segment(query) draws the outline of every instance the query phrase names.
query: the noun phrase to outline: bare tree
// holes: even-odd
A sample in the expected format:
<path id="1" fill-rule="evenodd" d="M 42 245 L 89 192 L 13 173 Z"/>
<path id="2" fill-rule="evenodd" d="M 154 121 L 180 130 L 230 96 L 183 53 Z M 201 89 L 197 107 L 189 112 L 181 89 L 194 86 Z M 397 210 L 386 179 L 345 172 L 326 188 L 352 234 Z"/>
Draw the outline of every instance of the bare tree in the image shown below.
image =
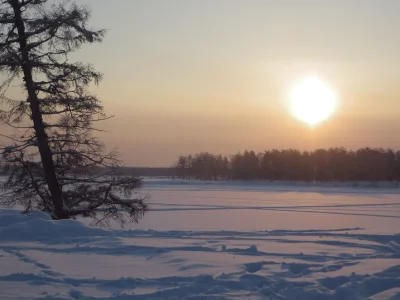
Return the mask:
<path id="1" fill-rule="evenodd" d="M 107 225 L 110 219 L 114 219 L 122 225 L 129 221 L 138 221 L 146 211 L 147 207 L 143 199 L 138 193 L 141 182 L 138 178 L 118 176 L 117 170 L 121 163 L 115 150 L 107 154 L 105 147 L 94 134 L 96 130 L 94 123 L 107 119 L 100 101 L 88 91 L 88 86 L 93 83 L 97 84 L 103 76 L 90 65 L 69 61 L 68 56 L 86 43 L 101 42 L 105 32 L 88 28 L 87 23 L 90 18 L 90 11 L 67 0 L 58 4 L 45 0 L 0 0 L 0 72 L 5 78 L 0 88 L 0 122 L 12 129 L 12 134 L 2 134 L 2 138 L 8 140 L 8 144 L 2 148 L 2 173 L 8 177 L 3 186 L 7 193 L 0 197 L 0 203 L 9 206 L 22 205 L 27 213 L 35 209 L 48 212 L 54 220 L 75 218 L 79 216 L 94 218 L 96 224 Z M 11 99 L 8 95 L 9 86 L 19 83 L 24 96 L 22 100 Z"/>

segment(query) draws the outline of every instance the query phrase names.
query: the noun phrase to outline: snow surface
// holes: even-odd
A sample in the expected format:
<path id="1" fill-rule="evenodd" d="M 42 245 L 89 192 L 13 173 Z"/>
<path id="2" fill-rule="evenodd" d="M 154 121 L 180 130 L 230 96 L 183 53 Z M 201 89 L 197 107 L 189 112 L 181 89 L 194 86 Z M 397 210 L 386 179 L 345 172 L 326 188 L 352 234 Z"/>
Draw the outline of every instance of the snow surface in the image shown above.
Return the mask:
<path id="1" fill-rule="evenodd" d="M 45 214 L 37 212 L 28 217 L 20 215 L 17 210 L 0 210 L 0 299 L 204 299 L 400 299 L 400 190 L 396 188 L 338 187 L 278 184 L 223 183 L 147 180 L 143 192 L 148 193 L 151 210 L 140 224 L 131 224 L 126 230 L 94 228 L 87 225 L 87 220 L 54 222 Z"/>

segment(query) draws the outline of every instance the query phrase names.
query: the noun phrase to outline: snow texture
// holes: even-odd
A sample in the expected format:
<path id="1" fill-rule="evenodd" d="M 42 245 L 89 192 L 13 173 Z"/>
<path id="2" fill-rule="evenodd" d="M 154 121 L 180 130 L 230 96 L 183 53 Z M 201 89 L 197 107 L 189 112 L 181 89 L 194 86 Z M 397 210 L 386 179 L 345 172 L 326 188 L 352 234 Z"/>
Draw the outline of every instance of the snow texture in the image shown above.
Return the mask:
<path id="1" fill-rule="evenodd" d="M 85 220 L 53 222 L 46 214 L 37 212 L 25 217 L 15 210 L 0 210 L 0 299 L 70 299 L 113 299 L 117 300 L 142 299 L 304 299 L 400 299 L 400 200 L 397 190 L 373 190 L 354 188 L 303 187 L 301 191 L 290 186 L 231 184 L 184 183 L 147 181 L 145 187 L 151 196 L 151 211 L 139 225 L 132 224 L 127 230 L 94 228 L 87 225 Z"/>

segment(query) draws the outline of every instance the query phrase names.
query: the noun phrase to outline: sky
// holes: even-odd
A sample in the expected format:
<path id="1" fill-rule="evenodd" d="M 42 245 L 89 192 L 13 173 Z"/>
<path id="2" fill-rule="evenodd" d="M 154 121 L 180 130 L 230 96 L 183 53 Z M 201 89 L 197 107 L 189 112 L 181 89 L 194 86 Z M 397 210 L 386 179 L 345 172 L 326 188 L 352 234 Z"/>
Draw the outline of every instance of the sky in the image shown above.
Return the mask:
<path id="1" fill-rule="evenodd" d="M 229 155 L 247 149 L 259 151 L 274 148 L 297 148 L 303 150 L 342 146 L 353 149 L 366 146 L 400 148 L 400 20 L 398 16 L 400 5 L 399 0 L 337 0 L 333 1 L 315 0 L 167 0 L 76 0 L 78 4 L 85 4 L 92 9 L 92 25 L 96 28 L 105 28 L 108 32 L 102 44 L 89 45 L 73 55 L 75 59 L 91 63 L 104 74 L 104 80 L 93 90 L 103 102 L 107 112 L 116 116 L 102 125 L 109 131 L 102 136 L 109 148 L 118 147 L 127 165 L 134 166 L 170 166 L 181 155 L 203 151 Z M 311 74 L 327 82 L 337 96 L 338 102 L 336 112 L 327 120 L 311 128 L 291 116 L 288 104 L 289 92 L 296 81 Z"/>

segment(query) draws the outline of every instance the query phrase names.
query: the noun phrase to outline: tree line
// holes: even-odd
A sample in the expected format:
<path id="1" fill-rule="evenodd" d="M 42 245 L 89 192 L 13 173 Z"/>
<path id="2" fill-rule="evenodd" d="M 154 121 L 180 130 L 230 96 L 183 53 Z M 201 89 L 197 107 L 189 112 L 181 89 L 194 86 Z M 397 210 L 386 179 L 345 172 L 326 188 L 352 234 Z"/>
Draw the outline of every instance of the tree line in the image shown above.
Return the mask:
<path id="1" fill-rule="evenodd" d="M 384 181 L 395 181 L 400 180 L 400 151 L 394 151 L 390 149 L 376 148 L 362 148 L 354 151 L 343 148 L 332 148 L 328 149 L 320 149 L 313 151 L 302 151 L 291 149 L 280 150 L 275 149 L 257 153 L 253 151 L 244 151 L 231 156 L 216 155 L 206 152 L 185 156 L 180 156 L 174 166 L 179 177 L 186 179 L 213 180 L 225 179 L 238 180 L 266 180 L 305 181 L 318 181 L 322 182 L 331 181 L 369 181 L 373 182 Z"/>

